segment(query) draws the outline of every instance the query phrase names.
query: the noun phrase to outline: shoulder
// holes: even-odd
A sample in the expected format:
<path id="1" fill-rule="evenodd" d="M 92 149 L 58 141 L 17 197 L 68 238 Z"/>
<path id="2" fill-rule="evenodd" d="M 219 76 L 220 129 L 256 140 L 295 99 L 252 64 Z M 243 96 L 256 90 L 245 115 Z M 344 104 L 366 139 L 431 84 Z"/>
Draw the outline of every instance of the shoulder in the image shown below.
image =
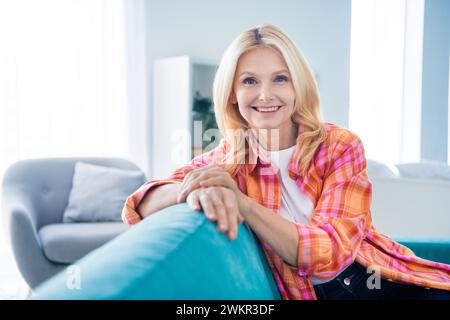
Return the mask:
<path id="1" fill-rule="evenodd" d="M 316 152 L 314 160 L 315 168 L 320 175 L 327 175 L 328 172 L 351 163 L 356 169 L 360 169 L 365 166 L 365 162 L 364 148 L 360 137 L 355 133 L 348 129 L 338 125 L 330 123 L 324 123 L 327 135 L 325 139 Z"/>
<path id="2" fill-rule="evenodd" d="M 324 123 L 325 128 L 327 133 L 327 137 L 323 143 L 324 147 L 332 147 L 333 149 L 337 147 L 347 147 L 352 145 L 355 146 L 361 144 L 362 146 L 362 142 L 360 138 L 357 134 L 353 132 L 348 129 L 333 123 Z"/>
<path id="3" fill-rule="evenodd" d="M 192 164 L 198 166 L 202 166 L 212 164 L 219 164 L 223 163 L 225 159 L 225 155 L 229 147 L 225 139 L 223 138 L 222 138 L 217 146 L 212 149 L 208 150 L 205 150 L 205 152 L 197 156 L 192 160 Z"/>

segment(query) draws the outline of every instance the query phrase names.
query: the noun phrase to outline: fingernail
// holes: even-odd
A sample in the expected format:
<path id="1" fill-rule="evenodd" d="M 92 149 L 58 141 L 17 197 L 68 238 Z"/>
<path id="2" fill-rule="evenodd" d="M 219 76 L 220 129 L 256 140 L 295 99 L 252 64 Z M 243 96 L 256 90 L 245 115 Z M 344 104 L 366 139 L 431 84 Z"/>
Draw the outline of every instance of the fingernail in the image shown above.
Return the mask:
<path id="1" fill-rule="evenodd" d="M 226 230 L 226 226 L 222 224 L 220 226 L 219 224 L 219 228 L 221 231 L 225 231 Z"/>
<path id="2" fill-rule="evenodd" d="M 229 236 L 230 240 L 236 239 L 235 238 L 235 233 L 234 232 L 230 232 Z"/>

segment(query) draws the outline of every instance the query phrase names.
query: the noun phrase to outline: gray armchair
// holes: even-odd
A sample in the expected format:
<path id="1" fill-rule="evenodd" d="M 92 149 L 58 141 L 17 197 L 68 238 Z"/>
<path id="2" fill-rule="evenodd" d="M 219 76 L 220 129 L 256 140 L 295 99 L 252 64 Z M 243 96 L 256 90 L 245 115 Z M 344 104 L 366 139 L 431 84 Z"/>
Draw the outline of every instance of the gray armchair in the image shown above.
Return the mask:
<path id="1" fill-rule="evenodd" d="M 81 161 L 98 165 L 128 170 L 140 170 L 137 166 L 127 160 L 118 158 L 50 158 L 18 161 L 9 167 L 5 174 L 3 182 L 2 211 L 9 228 L 13 253 L 20 272 L 27 283 L 32 289 L 45 280 L 93 250 L 99 247 L 127 229 L 126 225 L 120 222 L 86 223 L 63 223 L 63 214 L 68 202 L 76 162 Z"/>

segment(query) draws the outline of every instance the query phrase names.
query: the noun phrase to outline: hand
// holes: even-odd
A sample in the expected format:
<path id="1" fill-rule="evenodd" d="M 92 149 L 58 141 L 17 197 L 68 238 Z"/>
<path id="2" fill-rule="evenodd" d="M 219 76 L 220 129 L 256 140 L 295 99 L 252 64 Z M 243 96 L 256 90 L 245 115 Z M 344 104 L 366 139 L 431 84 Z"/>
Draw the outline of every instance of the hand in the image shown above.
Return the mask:
<path id="1" fill-rule="evenodd" d="M 216 221 L 219 232 L 227 233 L 228 240 L 234 240 L 237 236 L 237 225 L 245 221 L 239 211 L 237 199 L 233 191 L 224 187 L 209 187 L 207 188 L 200 188 L 190 192 L 187 198 L 187 204 L 193 209 L 197 211 L 202 208 L 207 218 L 211 221 Z"/>
<path id="2" fill-rule="evenodd" d="M 226 170 L 219 166 L 213 165 L 209 165 L 191 171 L 185 176 L 181 187 L 178 194 L 177 202 L 180 203 L 186 201 L 186 197 L 194 190 L 202 187 L 219 186 L 226 187 L 232 190 L 236 195 L 236 196 L 240 196 L 241 192 L 237 186 L 235 181 L 231 177 Z"/>

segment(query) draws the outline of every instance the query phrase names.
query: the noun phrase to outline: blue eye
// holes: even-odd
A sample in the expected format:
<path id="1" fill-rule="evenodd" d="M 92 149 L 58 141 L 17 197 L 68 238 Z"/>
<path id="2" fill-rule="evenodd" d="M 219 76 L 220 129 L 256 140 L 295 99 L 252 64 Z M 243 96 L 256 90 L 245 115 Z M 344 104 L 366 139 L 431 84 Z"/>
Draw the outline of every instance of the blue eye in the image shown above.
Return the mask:
<path id="1" fill-rule="evenodd" d="M 275 78 L 275 82 L 287 82 L 288 80 L 289 79 L 285 76 L 278 76 Z"/>
<path id="2" fill-rule="evenodd" d="M 243 80 L 242 83 L 246 85 L 251 85 L 256 84 L 256 80 L 253 78 L 247 78 Z"/>

